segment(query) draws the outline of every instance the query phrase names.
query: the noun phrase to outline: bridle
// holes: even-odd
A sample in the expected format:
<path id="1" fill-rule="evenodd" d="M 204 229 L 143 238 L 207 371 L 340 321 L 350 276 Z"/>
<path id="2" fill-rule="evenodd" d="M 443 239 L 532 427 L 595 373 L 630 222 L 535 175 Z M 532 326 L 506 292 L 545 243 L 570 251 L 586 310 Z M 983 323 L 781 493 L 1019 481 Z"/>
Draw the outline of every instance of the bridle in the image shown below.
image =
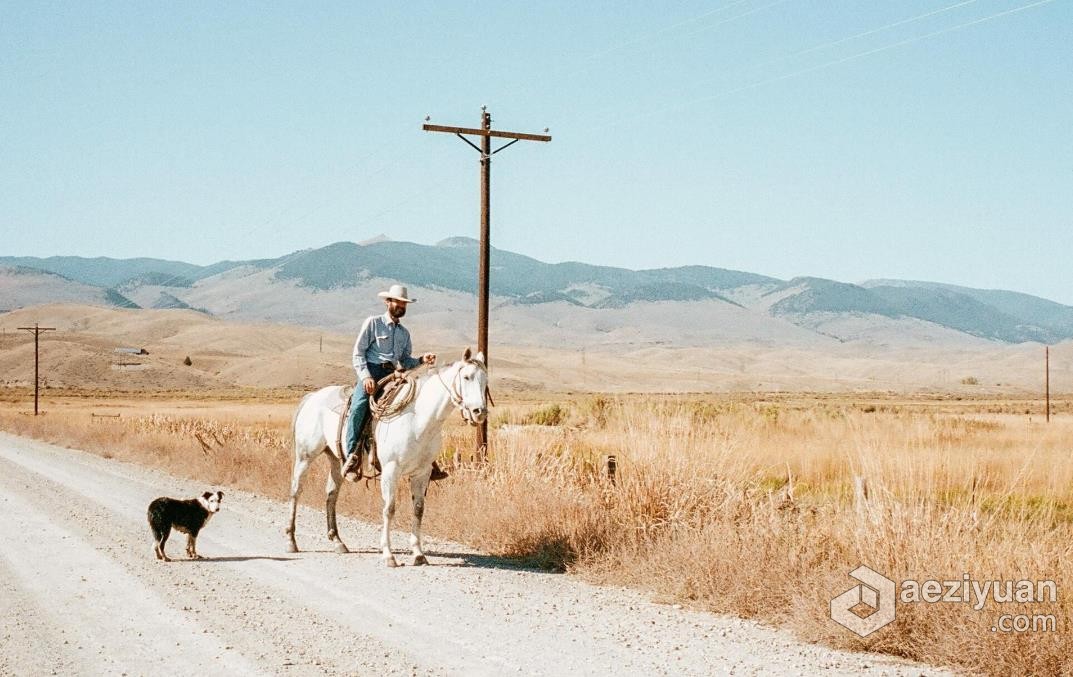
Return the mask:
<path id="1" fill-rule="evenodd" d="M 462 368 L 459 368 L 449 386 L 443 379 L 441 374 L 442 369 L 436 370 L 435 374 L 438 380 L 448 393 L 452 403 L 459 411 L 463 419 L 472 425 L 478 425 L 466 417 L 466 411 L 464 406 L 464 399 L 460 391 L 461 387 Z M 487 377 L 487 368 L 483 363 L 477 360 L 469 359 L 464 359 L 464 363 L 473 365 L 480 369 Z M 489 405 L 494 406 L 489 388 L 486 383 L 485 395 Z"/>

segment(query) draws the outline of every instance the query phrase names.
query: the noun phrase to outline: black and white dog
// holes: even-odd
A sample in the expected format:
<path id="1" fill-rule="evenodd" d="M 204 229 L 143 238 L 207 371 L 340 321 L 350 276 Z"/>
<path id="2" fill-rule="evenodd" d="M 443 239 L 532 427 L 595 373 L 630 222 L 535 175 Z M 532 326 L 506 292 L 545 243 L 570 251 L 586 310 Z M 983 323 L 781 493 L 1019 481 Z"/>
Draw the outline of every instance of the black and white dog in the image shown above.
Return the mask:
<path id="1" fill-rule="evenodd" d="M 148 521 L 155 543 L 154 551 L 157 558 L 164 561 L 171 561 L 164 549 L 172 528 L 188 535 L 186 553 L 190 559 L 203 559 L 196 553 L 196 543 L 197 535 L 215 513 L 219 511 L 223 495 L 221 491 L 204 493 L 196 498 L 185 500 L 163 497 L 153 500 L 148 507 Z"/>

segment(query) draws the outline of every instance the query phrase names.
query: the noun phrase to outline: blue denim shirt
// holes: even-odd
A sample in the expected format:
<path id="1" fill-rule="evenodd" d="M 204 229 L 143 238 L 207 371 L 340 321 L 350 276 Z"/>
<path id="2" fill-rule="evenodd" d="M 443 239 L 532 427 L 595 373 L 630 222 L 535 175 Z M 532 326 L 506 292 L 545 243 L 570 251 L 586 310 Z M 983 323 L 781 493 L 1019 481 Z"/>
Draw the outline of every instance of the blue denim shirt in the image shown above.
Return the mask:
<path id="1" fill-rule="evenodd" d="M 353 352 L 353 365 L 359 381 L 371 377 L 368 365 L 389 362 L 404 369 L 411 369 L 421 364 L 421 360 L 411 356 L 412 348 L 411 338 L 407 329 L 397 322 L 392 321 L 387 312 L 382 315 L 372 316 L 366 319 L 358 335 Z"/>

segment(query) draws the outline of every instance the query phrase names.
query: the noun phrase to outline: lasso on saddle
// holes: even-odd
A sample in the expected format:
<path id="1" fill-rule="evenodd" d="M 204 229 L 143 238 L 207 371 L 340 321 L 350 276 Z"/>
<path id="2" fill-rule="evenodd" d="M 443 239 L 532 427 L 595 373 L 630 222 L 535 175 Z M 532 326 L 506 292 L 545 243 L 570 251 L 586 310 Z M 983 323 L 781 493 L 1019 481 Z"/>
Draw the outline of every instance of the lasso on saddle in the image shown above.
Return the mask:
<path id="1" fill-rule="evenodd" d="M 363 449 L 367 452 L 368 465 L 379 473 L 380 468 L 376 453 L 374 429 L 374 420 L 389 420 L 397 416 L 413 401 L 417 391 L 416 378 L 408 371 L 396 371 L 379 380 L 373 393 L 369 398 L 369 409 L 371 416 L 367 416 L 357 437 L 357 447 L 355 453 Z M 345 386 L 343 390 L 345 397 L 345 404 L 340 412 L 340 420 L 337 426 L 336 447 L 341 455 L 346 455 L 342 446 L 344 426 L 347 422 L 352 402 L 355 386 Z"/>

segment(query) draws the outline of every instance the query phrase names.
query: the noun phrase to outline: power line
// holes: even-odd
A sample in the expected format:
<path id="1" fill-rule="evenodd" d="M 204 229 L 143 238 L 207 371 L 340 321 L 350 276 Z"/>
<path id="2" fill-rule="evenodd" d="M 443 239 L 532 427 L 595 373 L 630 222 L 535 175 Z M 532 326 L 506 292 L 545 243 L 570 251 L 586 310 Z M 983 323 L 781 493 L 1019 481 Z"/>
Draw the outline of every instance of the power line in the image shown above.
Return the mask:
<path id="1" fill-rule="evenodd" d="M 817 44 L 782 56 L 771 58 L 753 65 L 751 69 L 755 70 L 768 65 L 802 56 L 806 54 L 836 46 L 841 44 L 928 18 L 977 2 L 979 0 L 962 0 L 961 2 L 924 13 L 903 19 L 837 39 Z M 709 80 L 704 84 L 717 82 L 715 80 Z"/>
<path id="2" fill-rule="evenodd" d="M 837 45 L 911 23 L 947 12 L 979 1 L 977 0 L 964 0 L 957 3 L 922 14 L 904 19 L 829 42 L 813 46 L 790 54 L 787 58 L 792 58 Z"/>
<path id="3" fill-rule="evenodd" d="M 921 14 L 903 19 L 830 41 L 817 44 L 789 54 L 768 59 L 752 65 L 748 70 L 755 70 L 771 64 L 781 62 L 813 52 L 824 49 L 880 32 L 911 23 L 977 2 L 979 0 L 962 0 L 957 3 Z M 716 80 L 708 80 L 698 83 L 701 86 L 725 80 L 725 76 Z"/>
<path id="4" fill-rule="evenodd" d="M 618 120 L 607 124 L 605 128 L 614 128 L 625 123 L 673 112 L 677 112 L 689 106 L 722 98 L 738 93 L 825 69 L 892 49 L 928 39 L 1054 2 L 1056 0 L 1039 0 L 1032 3 L 921 35 L 916 36 L 833 60 L 828 61 L 814 66 L 755 82 L 714 94 L 683 101 L 677 104 Z"/>
<path id="5" fill-rule="evenodd" d="M 651 38 L 671 31 L 682 26 L 697 22 L 704 18 L 727 10 L 750 1 L 748 0 L 736 0 L 736 1 L 687 19 L 679 21 L 641 36 L 590 55 L 588 59 L 600 59 L 612 53 L 647 41 Z M 582 71 L 578 71 L 569 75 L 572 75 Z"/>
<path id="6" fill-rule="evenodd" d="M 735 21 L 778 5 L 783 4 L 790 0 L 776 0 L 770 2 L 729 18 L 702 27 L 692 32 L 686 34 L 686 38 L 718 27 Z"/>
<path id="7" fill-rule="evenodd" d="M 580 68 L 549 78 L 549 82 L 555 82 L 557 86 L 561 81 L 590 71 L 598 66 L 598 62 L 608 55 L 642 43 L 648 42 L 653 38 L 670 32 L 677 28 L 698 22 L 710 16 L 724 12 L 751 1 L 752 0 L 737 0 L 700 14 L 643 34 L 634 38 L 593 53 L 582 59 L 593 62 Z M 504 98 L 518 91 L 532 89 L 532 85 L 520 83 L 501 92 L 500 97 Z M 753 13 L 752 11 L 727 20 L 729 21 Z M 778 0 L 774 5 L 788 0 Z M 722 25 L 725 21 L 715 25 Z"/>

